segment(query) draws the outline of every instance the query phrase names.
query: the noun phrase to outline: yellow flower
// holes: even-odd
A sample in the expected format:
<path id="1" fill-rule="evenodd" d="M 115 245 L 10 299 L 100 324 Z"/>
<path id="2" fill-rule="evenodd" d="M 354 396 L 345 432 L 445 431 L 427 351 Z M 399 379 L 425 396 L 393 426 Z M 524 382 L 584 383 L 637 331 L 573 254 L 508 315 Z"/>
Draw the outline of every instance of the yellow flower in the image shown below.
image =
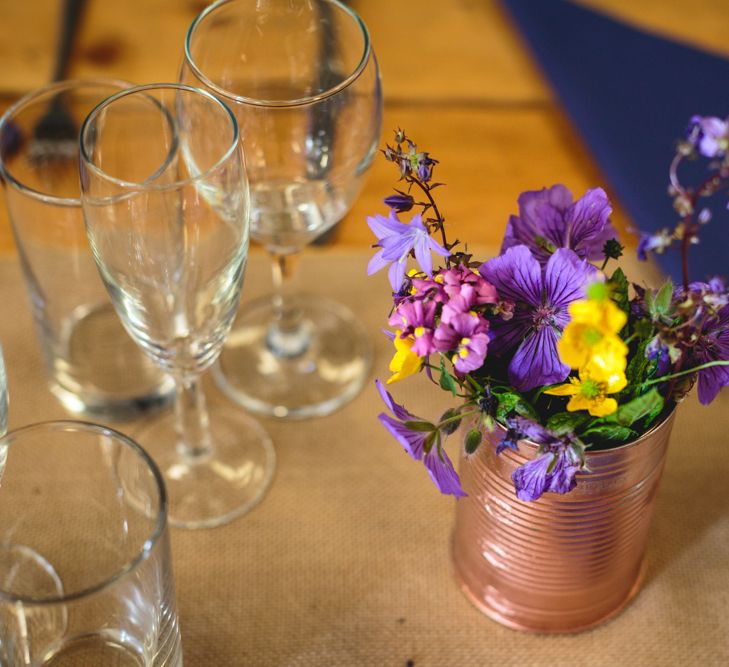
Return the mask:
<path id="1" fill-rule="evenodd" d="M 628 351 L 627 347 L 617 334 L 624 326 L 627 320 L 626 314 L 616 306 L 614 302 L 608 298 L 576 301 L 570 304 L 569 309 L 571 320 L 566 326 L 558 343 L 558 349 L 561 360 L 573 369 L 577 369 L 597 360 L 605 372 L 613 372 L 625 369 Z"/>
<path id="2" fill-rule="evenodd" d="M 626 386 L 627 382 L 624 372 L 605 372 L 599 367 L 590 365 L 579 370 L 579 378 L 571 377 L 569 383 L 545 391 L 546 394 L 571 397 L 567 405 L 567 411 L 588 410 L 590 415 L 597 417 L 607 416 L 615 412 L 618 407 L 617 401 L 607 395 L 619 392 Z"/>
<path id="3" fill-rule="evenodd" d="M 394 339 L 394 344 L 396 351 L 389 365 L 389 370 L 394 373 L 387 381 L 388 384 L 398 381 L 418 372 L 422 366 L 423 360 L 416 354 L 411 351 L 414 341 L 412 338 L 400 338 L 401 331 L 398 330 Z"/>

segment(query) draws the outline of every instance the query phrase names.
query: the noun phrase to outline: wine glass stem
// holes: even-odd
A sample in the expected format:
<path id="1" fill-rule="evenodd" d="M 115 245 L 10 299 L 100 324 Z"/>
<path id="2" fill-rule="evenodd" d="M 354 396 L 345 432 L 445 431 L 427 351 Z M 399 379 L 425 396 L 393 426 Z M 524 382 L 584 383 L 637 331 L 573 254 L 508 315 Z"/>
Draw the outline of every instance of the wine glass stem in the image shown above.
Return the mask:
<path id="1" fill-rule="evenodd" d="M 308 349 L 311 338 L 309 329 L 304 319 L 296 296 L 298 284 L 298 253 L 283 254 L 271 253 L 272 263 L 274 292 L 273 299 L 273 319 L 269 326 L 267 334 L 267 347 L 278 357 L 298 357 Z"/>
<path id="2" fill-rule="evenodd" d="M 199 375 L 189 376 L 176 377 L 175 425 L 178 453 L 187 463 L 203 462 L 211 456 L 213 450 L 208 413 Z"/>

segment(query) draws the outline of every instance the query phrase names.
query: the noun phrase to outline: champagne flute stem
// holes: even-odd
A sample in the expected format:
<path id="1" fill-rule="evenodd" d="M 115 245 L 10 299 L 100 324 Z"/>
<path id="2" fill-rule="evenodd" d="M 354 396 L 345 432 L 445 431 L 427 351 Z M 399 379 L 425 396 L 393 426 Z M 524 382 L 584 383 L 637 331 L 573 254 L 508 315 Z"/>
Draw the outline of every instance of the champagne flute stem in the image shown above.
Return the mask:
<path id="1" fill-rule="evenodd" d="M 208 413 L 204 394 L 202 390 L 200 375 L 188 376 L 176 377 L 175 426 L 177 437 L 177 447 L 179 455 L 189 463 L 202 462 L 208 459 L 212 454 L 213 450 Z"/>
<path id="2" fill-rule="evenodd" d="M 273 300 L 273 319 L 269 326 L 267 337 L 267 346 L 277 357 L 295 357 L 301 355 L 308 349 L 310 342 L 310 333 L 303 319 L 302 313 L 296 297 L 298 290 L 298 253 L 280 254 L 271 252 L 274 291 Z"/>

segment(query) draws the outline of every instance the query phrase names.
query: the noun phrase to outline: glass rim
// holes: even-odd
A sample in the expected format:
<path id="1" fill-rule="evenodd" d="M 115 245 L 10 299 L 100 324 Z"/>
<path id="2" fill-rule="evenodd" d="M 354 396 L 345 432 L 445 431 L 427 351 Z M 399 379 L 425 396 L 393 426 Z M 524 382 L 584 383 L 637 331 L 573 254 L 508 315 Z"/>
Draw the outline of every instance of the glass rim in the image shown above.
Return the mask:
<path id="1" fill-rule="evenodd" d="M 43 430 L 50 431 L 84 431 L 112 437 L 132 449 L 147 466 L 154 478 L 159 496 L 159 505 L 153 527 L 138 553 L 113 574 L 97 583 L 72 593 L 38 598 L 11 594 L 0 588 L 0 601 L 40 606 L 64 603 L 89 597 L 107 590 L 134 571 L 147 561 L 159 543 L 167 527 L 168 503 L 167 493 L 160 470 L 155 462 L 141 446 L 128 436 L 112 428 L 89 422 L 73 420 L 53 420 L 35 423 L 14 429 L 0 438 L 0 445 L 11 447 L 14 440 L 29 433 Z"/>
<path id="2" fill-rule="evenodd" d="M 214 95 L 204 89 L 180 83 L 151 83 L 131 87 L 120 91 L 102 101 L 93 108 L 83 123 L 79 135 L 79 155 L 81 163 L 99 177 L 120 187 L 129 190 L 143 190 L 164 191 L 178 189 L 183 186 L 201 181 L 207 178 L 227 162 L 239 147 L 239 128 L 235 116 L 229 107 Z M 209 167 L 199 174 L 169 183 L 157 184 L 145 182 L 134 182 L 112 176 L 96 165 L 88 156 L 85 147 L 84 136 L 91 121 L 106 107 L 127 96 L 153 90 L 176 90 L 203 96 L 226 113 L 233 130 L 232 138 L 230 144 L 219 158 Z M 82 193 L 81 200 L 85 198 Z"/>
<path id="3" fill-rule="evenodd" d="M 252 106 L 271 108 L 285 108 L 310 105 L 331 97 L 352 85 L 359 78 L 369 62 L 372 50 L 369 32 L 364 22 L 355 10 L 337 0 L 319 0 L 335 6 L 350 16 L 360 28 L 364 41 L 364 48 L 360 61 L 351 73 L 336 85 L 318 94 L 292 99 L 284 100 L 258 99 L 231 93 L 214 82 L 202 72 L 192 56 L 190 46 L 193 33 L 207 17 L 222 6 L 242 0 L 218 0 L 202 11 L 193 21 L 187 31 L 184 43 L 184 62 L 188 64 L 199 81 L 225 99 Z"/>
<path id="4" fill-rule="evenodd" d="M 0 118 L 0 135 L 3 130 L 19 112 L 42 97 L 51 94 L 58 94 L 62 92 L 86 88 L 101 87 L 118 87 L 120 92 L 136 85 L 131 82 L 121 79 L 114 79 L 99 77 L 86 79 L 80 78 L 62 80 L 30 91 L 10 106 Z M 44 203 L 70 208 L 82 206 L 80 197 L 61 197 L 39 191 L 26 185 L 13 176 L 7 168 L 0 154 L 0 178 L 20 192 Z"/>

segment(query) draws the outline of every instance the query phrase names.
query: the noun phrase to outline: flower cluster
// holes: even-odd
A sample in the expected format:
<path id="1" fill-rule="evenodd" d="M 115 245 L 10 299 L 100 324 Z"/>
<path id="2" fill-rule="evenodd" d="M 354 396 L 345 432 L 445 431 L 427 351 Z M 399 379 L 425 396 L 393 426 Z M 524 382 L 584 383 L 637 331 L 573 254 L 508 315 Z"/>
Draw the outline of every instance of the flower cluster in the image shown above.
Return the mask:
<path id="1" fill-rule="evenodd" d="M 618 334 L 627 323 L 627 316 L 609 297 L 609 291 L 602 282 L 591 285 L 587 299 L 573 302 L 569 308 L 570 323 L 566 326 L 558 347 L 560 356 L 572 369 L 578 371 L 578 377 L 569 377 L 569 383 L 544 390 L 547 395 L 571 396 L 566 408 L 568 412 L 587 410 L 591 416 L 602 417 L 613 414 L 618 408 L 616 399 L 608 396 L 623 391 L 627 384 L 626 373 L 628 347 Z"/>
<path id="2" fill-rule="evenodd" d="M 378 249 L 367 268 L 370 275 L 387 267 L 392 293 L 389 335 L 395 348 L 388 385 L 423 371 L 431 381 L 463 401 L 434 422 L 412 415 L 377 382 L 378 389 L 391 414 L 382 413 L 378 418 L 413 459 L 423 462 L 433 482 L 445 494 L 464 496 L 457 473 L 443 446 L 446 437 L 468 422 L 463 445 L 468 455 L 486 442 L 495 443 L 496 453 L 517 449 L 523 439 L 538 445 L 537 457 L 518 468 L 512 477 L 518 499 L 533 502 L 546 493 L 567 493 L 575 487 L 581 474 L 589 474 L 586 451 L 628 443 L 666 416 L 697 380 L 699 401 L 708 404 L 729 381 L 729 291 L 723 281 L 688 282 L 687 249 L 698 240 L 698 228 L 711 219 L 704 208 L 695 215 L 698 199 L 718 192 L 729 183 L 729 121 L 694 116 L 671 168 L 671 193 L 682 220 L 675 228 L 640 238 L 637 255 L 663 251 L 679 241 L 684 259 L 684 284 L 677 288 L 669 281 L 656 290 L 629 283 L 621 268 L 607 272 L 608 261 L 619 258 L 623 250 L 611 221 L 612 208 L 604 190 L 595 187 L 576 200 L 563 184 L 521 194 L 517 214 L 510 217 L 499 255 L 482 263 L 447 240 L 445 220 L 435 202 L 433 175 L 438 162 L 398 129 L 394 144 L 383 151 L 385 158 L 397 166 L 402 187 L 384 200 L 390 213 L 367 218 Z M 682 187 L 675 171 L 682 158 L 699 156 L 711 158 L 709 178 L 696 190 Z M 503 432 L 499 441 L 492 436 L 495 428 Z M 398 217 L 412 211 L 409 222 Z M 434 254 L 442 264 L 434 266 Z"/>

